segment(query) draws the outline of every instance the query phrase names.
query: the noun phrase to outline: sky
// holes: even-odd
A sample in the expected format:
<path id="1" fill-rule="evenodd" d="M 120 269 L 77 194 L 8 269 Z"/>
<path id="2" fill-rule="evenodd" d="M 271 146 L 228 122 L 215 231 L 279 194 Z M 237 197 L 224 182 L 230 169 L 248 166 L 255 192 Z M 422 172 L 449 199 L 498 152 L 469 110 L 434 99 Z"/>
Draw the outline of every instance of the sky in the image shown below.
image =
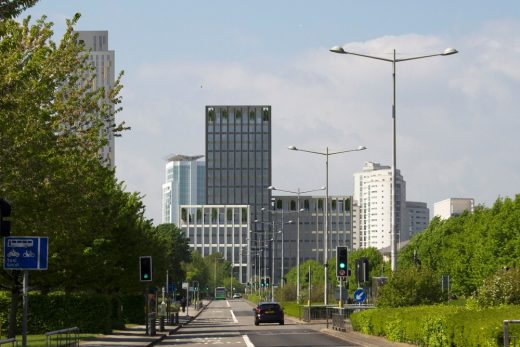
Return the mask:
<path id="1" fill-rule="evenodd" d="M 397 165 L 407 184 L 406 200 L 427 202 L 433 215 L 433 203 L 452 197 L 474 198 L 476 203 L 490 207 L 498 197 L 514 197 L 520 190 L 520 2 L 516 0 L 483 1 L 479 0 L 435 1 L 267 0 L 158 0 L 151 2 L 128 0 L 40 0 L 38 4 L 21 15 L 36 18 L 44 15 L 55 24 L 54 41 L 60 41 L 66 19 L 81 12 L 77 30 L 109 30 L 109 49 L 115 51 L 116 71 L 124 71 L 123 110 L 117 116 L 117 121 L 123 121 L 132 129 L 116 140 L 116 174 L 129 191 L 140 192 L 146 207 L 146 216 L 161 224 L 161 187 L 165 180 L 165 157 L 171 154 L 199 155 L 205 152 L 204 110 L 206 105 L 272 105 L 272 185 L 290 191 L 317 189 L 325 184 L 325 157 L 287 150 L 290 145 L 319 152 L 351 149 L 364 144 L 366 151 L 336 155 L 329 158 L 329 191 L 330 195 L 353 194 L 353 172 L 359 172 L 367 161 L 392 165 L 392 63 L 329 52 L 329 48 L 339 45 L 348 51 L 389 58 L 395 48 L 398 59 L 438 53 L 449 47 L 457 48 L 459 54 L 396 63 Z"/>

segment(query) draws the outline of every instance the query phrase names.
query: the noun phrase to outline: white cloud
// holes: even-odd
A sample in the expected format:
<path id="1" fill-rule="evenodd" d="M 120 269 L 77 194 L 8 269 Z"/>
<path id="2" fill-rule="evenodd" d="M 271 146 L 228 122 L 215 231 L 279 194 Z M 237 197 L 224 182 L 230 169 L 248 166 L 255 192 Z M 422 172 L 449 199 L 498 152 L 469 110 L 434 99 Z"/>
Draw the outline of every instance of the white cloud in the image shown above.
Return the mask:
<path id="1" fill-rule="evenodd" d="M 137 73 L 126 76 L 124 110 L 121 116 L 134 128 L 117 143 L 116 157 L 119 177 L 127 182 L 128 188 L 146 194 L 147 214 L 160 223 L 161 184 L 164 180 L 164 156 L 169 153 L 204 154 L 204 106 L 211 104 L 268 104 L 273 106 L 273 184 L 290 190 L 298 188 L 311 189 L 325 185 L 325 164 L 323 158 L 286 150 L 287 146 L 293 144 L 303 148 L 324 151 L 327 146 L 332 150 L 353 148 L 361 144 L 368 146 L 368 151 L 330 157 L 330 194 L 352 193 L 353 188 L 352 173 L 360 170 L 364 161 L 374 161 L 389 165 L 391 161 L 391 132 L 392 72 L 390 63 L 329 53 L 326 46 L 299 55 L 299 60 L 280 63 L 270 69 L 232 63 L 172 61 L 160 64 L 143 64 Z M 520 26 L 518 22 L 496 22 L 487 26 L 473 36 L 452 38 L 419 35 L 387 36 L 364 42 L 347 43 L 344 48 L 361 53 L 389 55 L 394 48 L 404 56 L 441 52 L 452 45 L 461 51 L 458 55 L 398 63 L 397 68 L 397 110 L 398 166 L 406 180 L 409 200 L 433 202 L 452 196 L 474 197 L 478 203 L 490 204 L 498 196 L 514 195 L 520 183 L 520 163 L 516 158 L 520 148 L 518 112 L 520 101 L 516 95 L 520 85 L 520 41 L 515 34 Z"/>

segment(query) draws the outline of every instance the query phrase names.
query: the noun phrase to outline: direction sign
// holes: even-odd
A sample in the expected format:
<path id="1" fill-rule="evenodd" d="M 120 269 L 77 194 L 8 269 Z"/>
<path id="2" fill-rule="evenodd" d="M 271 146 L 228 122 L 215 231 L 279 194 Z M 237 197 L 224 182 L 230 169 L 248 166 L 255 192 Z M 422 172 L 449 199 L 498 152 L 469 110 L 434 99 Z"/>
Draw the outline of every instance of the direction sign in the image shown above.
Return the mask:
<path id="1" fill-rule="evenodd" d="M 9 270 L 47 270 L 48 262 L 48 237 L 36 237 L 16 236 L 4 237 L 4 269 Z"/>
<path id="2" fill-rule="evenodd" d="M 364 290 L 360 288 L 354 292 L 354 300 L 357 302 L 361 302 L 365 301 L 366 297 L 366 294 Z"/>

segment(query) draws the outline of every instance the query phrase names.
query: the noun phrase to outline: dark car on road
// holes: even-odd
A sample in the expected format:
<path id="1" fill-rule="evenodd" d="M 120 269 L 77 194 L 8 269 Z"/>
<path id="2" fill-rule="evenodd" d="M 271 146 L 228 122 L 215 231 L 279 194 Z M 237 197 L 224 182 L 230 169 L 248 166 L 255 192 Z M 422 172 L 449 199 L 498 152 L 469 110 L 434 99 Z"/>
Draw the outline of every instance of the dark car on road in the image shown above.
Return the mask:
<path id="1" fill-rule="evenodd" d="M 284 322 L 284 313 L 282 308 L 279 303 L 275 302 L 260 302 L 257 307 L 253 309 L 255 317 L 254 320 L 254 324 L 258 325 L 261 323 L 278 323 L 283 326 Z"/>

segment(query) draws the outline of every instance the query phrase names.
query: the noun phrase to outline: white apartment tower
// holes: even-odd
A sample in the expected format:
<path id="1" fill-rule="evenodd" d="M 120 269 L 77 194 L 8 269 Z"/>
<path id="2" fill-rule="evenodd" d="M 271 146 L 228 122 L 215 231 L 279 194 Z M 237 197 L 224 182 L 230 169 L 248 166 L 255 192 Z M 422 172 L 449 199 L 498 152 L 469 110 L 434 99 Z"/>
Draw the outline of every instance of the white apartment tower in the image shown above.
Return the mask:
<path id="1" fill-rule="evenodd" d="M 353 238 L 352 243 L 354 249 L 373 247 L 379 249 L 390 246 L 391 242 L 392 218 L 392 171 L 390 166 L 383 166 L 378 163 L 366 162 L 365 163 L 361 172 L 354 173 L 354 192 L 353 197 L 355 205 L 354 209 L 354 213 L 357 217 L 353 226 Z M 407 224 L 406 217 L 406 183 L 401 175 L 399 170 L 396 170 L 396 208 L 395 212 L 396 220 L 396 241 L 400 242 L 408 239 L 408 233 L 400 235 L 401 230 L 405 230 Z"/>
<path id="2" fill-rule="evenodd" d="M 162 223 L 173 223 L 180 227 L 180 222 L 179 209 L 181 205 L 197 205 L 205 203 L 205 162 L 197 160 L 204 156 L 171 155 L 167 158 L 166 171 L 165 169 L 166 182 L 162 186 Z"/>
<path id="3" fill-rule="evenodd" d="M 108 50 L 108 31 L 77 31 L 79 38 L 85 44 L 85 50 L 89 51 L 89 60 L 94 65 L 95 69 L 96 78 L 94 79 L 92 88 L 96 90 L 102 87 L 106 89 L 112 88 L 115 82 L 115 73 L 114 58 L 115 54 L 113 50 Z M 115 145 L 114 136 L 111 130 L 111 125 L 115 122 L 112 120 L 107 122 L 105 131 L 108 142 L 102 150 L 102 157 L 106 160 L 110 167 L 114 168 L 115 162 Z"/>

